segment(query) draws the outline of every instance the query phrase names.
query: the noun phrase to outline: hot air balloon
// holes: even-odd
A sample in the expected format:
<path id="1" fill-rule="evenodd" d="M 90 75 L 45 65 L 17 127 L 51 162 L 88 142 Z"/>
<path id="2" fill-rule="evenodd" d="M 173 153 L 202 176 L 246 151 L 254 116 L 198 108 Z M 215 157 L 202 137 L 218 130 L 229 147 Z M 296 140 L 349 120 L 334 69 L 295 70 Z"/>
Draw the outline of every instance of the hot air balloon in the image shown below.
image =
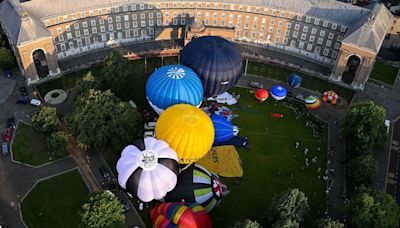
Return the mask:
<path id="1" fill-rule="evenodd" d="M 268 91 L 264 89 L 258 89 L 255 94 L 256 99 L 257 99 L 261 102 L 265 101 L 269 96 Z"/>
<path id="2" fill-rule="evenodd" d="M 305 100 L 305 105 L 308 109 L 312 110 L 316 110 L 317 109 L 321 106 L 321 102 L 320 98 L 310 95 L 311 96 L 308 96 Z"/>
<path id="3" fill-rule="evenodd" d="M 183 201 L 188 202 L 195 202 L 201 205 L 209 212 L 216 206 L 220 203 L 221 198 L 229 193 L 227 187 L 220 179 L 218 175 L 211 173 L 203 167 L 197 164 L 195 164 L 190 166 L 186 169 L 181 172 L 178 177 L 178 182 L 174 190 L 168 193 L 165 198 L 164 198 L 166 202 L 179 202 Z"/>
<path id="4" fill-rule="evenodd" d="M 299 87 L 301 85 L 302 79 L 299 75 L 292 73 L 291 73 L 288 78 L 288 83 L 290 87 L 295 88 Z"/>
<path id="5" fill-rule="evenodd" d="M 190 164 L 200 159 L 210 150 L 214 140 L 214 129 L 210 118 L 203 110 L 187 104 L 177 104 L 179 105 L 174 105 L 165 110 L 160 116 L 156 124 L 155 130 L 155 134 L 158 139 L 166 141 L 173 150 L 177 153 L 180 164 Z"/>
<path id="6" fill-rule="evenodd" d="M 149 103 L 155 111 L 159 114 L 167 108 L 175 104 L 190 104 L 199 107 L 202 101 L 203 93 L 203 87 L 197 74 L 188 67 L 180 65 L 169 65 L 160 68 L 151 75 L 147 81 L 146 86 L 146 95 Z"/>
<path id="7" fill-rule="evenodd" d="M 240 130 L 224 117 L 220 116 L 221 115 L 212 114 L 210 117 L 214 127 L 215 134 L 214 143 L 217 143 L 226 141 L 238 135 L 239 131 Z"/>
<path id="8" fill-rule="evenodd" d="M 271 92 L 271 96 L 276 100 L 281 100 L 285 98 L 287 94 L 287 91 L 285 87 L 278 85 L 274 85 L 276 86 L 272 87 Z"/>
<path id="9" fill-rule="evenodd" d="M 332 90 L 328 90 L 330 91 L 325 91 L 323 95 L 323 99 L 326 103 L 335 104 L 337 103 L 338 95 Z"/>
<path id="10" fill-rule="evenodd" d="M 133 145 L 129 145 L 123 149 L 121 156 L 117 163 L 118 179 L 119 185 L 133 195 L 137 195 L 139 199 L 145 202 L 149 202 L 155 199 L 162 199 L 166 194 L 174 188 L 177 182 L 177 177 L 179 170 L 178 159 L 175 151 L 171 149 L 165 141 L 160 140 L 150 137 L 134 140 Z"/>
<path id="11" fill-rule="evenodd" d="M 151 220 L 154 228 L 167 228 L 171 227 L 194 228 L 212 228 L 212 221 L 207 212 L 201 205 L 194 203 L 186 202 L 182 203 L 174 202 L 170 202 L 168 203 L 163 203 L 152 208 L 150 214 Z"/>
<path id="12" fill-rule="evenodd" d="M 240 51 L 236 48 L 234 44 L 220 37 L 214 36 L 202 36 L 191 41 L 181 50 L 180 60 L 182 64 L 191 68 L 199 75 L 203 85 L 204 91 L 204 97 L 211 97 L 216 96 L 225 92 L 234 85 L 236 84 L 240 77 L 242 72 L 242 61 Z"/>

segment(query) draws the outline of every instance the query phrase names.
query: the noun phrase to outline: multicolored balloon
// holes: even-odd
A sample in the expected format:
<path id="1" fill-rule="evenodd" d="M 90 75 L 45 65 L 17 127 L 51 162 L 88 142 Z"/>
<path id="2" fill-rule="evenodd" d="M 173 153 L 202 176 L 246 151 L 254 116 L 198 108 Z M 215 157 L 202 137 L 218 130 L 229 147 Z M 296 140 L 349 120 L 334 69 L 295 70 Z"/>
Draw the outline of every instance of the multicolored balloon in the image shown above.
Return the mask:
<path id="1" fill-rule="evenodd" d="M 218 175 L 212 173 L 203 167 L 197 164 L 195 164 L 190 166 L 186 169 L 181 172 L 178 177 L 178 182 L 174 190 L 168 193 L 164 199 L 168 202 L 179 202 L 183 201 L 188 202 L 195 202 L 201 205 L 209 212 L 216 206 L 220 203 L 221 198 L 229 193 L 227 186 L 222 182 Z"/>
<path id="2" fill-rule="evenodd" d="M 168 203 L 163 203 L 152 208 L 150 214 L 151 220 L 154 228 L 171 228 L 175 227 L 190 228 L 212 228 L 212 221 L 207 212 L 202 206 L 195 203 L 185 202 L 170 202 Z"/>
<path id="3" fill-rule="evenodd" d="M 324 102 L 332 104 L 336 104 L 338 99 L 338 94 L 332 90 L 329 90 L 324 92 L 323 97 Z"/>
<path id="4" fill-rule="evenodd" d="M 180 60 L 182 64 L 191 68 L 199 75 L 203 85 L 204 91 L 204 98 L 213 97 L 225 92 L 237 83 L 242 73 L 242 60 L 239 49 L 234 44 L 223 38 L 215 36 L 202 36 L 191 41 L 182 49 L 180 56 Z"/>
<path id="5" fill-rule="evenodd" d="M 202 110 L 191 105 L 185 104 L 178 104 L 170 107 L 161 114 L 156 124 L 155 131 L 156 138 L 166 141 L 171 148 L 177 153 L 180 164 L 189 164 L 198 160 L 208 153 L 211 148 L 214 141 L 214 128 L 210 117 Z"/>
<path id="6" fill-rule="evenodd" d="M 150 105 L 159 114 L 169 107 L 175 104 L 190 104 L 197 107 L 201 105 L 203 94 L 203 87 L 199 77 L 195 72 L 186 66 L 178 65 L 169 65 L 160 68 L 151 75 L 147 81 L 146 86 L 146 96 Z"/>
<path id="7" fill-rule="evenodd" d="M 137 197 L 144 202 L 149 202 L 155 199 L 162 199 L 167 193 L 173 189 L 177 183 L 177 177 L 179 170 L 178 158 L 174 150 L 170 148 L 166 142 L 150 137 L 134 140 L 133 145 L 129 145 L 123 149 L 121 156 L 117 163 L 118 181 L 121 187 Z"/>
<path id="8" fill-rule="evenodd" d="M 302 78 L 298 75 L 294 73 L 291 73 L 288 78 L 288 83 L 290 87 L 295 88 L 299 87 L 300 86 L 302 82 Z"/>
<path id="9" fill-rule="evenodd" d="M 317 109 L 321 106 L 321 102 L 320 98 L 310 95 L 311 96 L 308 96 L 305 100 L 305 105 L 308 109 L 312 110 L 316 110 Z"/>
<path id="10" fill-rule="evenodd" d="M 271 96 L 276 100 L 281 100 L 285 98 L 287 94 L 287 91 L 285 87 L 278 85 L 274 85 L 276 86 L 272 87 L 271 92 Z"/>
<path id="11" fill-rule="evenodd" d="M 263 89 L 258 89 L 255 94 L 255 98 L 262 102 L 264 102 L 267 98 L 268 100 L 269 95 L 267 90 Z"/>
<path id="12" fill-rule="evenodd" d="M 215 134 L 214 143 L 217 143 L 226 141 L 238 135 L 239 131 L 238 127 L 233 125 L 230 121 L 226 120 L 228 119 L 226 118 L 216 114 L 212 114 L 210 117 L 214 127 Z"/>

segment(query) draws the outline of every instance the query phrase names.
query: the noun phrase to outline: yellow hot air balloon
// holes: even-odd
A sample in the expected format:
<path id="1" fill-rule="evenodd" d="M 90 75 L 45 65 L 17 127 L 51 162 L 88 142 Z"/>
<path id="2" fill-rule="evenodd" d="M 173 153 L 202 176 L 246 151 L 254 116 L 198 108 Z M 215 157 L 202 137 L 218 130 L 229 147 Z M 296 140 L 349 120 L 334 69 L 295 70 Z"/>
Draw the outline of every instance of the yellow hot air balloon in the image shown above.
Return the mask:
<path id="1" fill-rule="evenodd" d="M 209 116 L 202 110 L 191 105 L 185 104 L 177 104 L 166 109 L 160 116 L 156 124 L 155 133 L 158 139 L 166 141 L 172 149 L 176 151 L 180 164 L 189 164 L 198 160 L 208 153 L 212 146 L 214 139 L 214 130 L 212 122 Z"/>

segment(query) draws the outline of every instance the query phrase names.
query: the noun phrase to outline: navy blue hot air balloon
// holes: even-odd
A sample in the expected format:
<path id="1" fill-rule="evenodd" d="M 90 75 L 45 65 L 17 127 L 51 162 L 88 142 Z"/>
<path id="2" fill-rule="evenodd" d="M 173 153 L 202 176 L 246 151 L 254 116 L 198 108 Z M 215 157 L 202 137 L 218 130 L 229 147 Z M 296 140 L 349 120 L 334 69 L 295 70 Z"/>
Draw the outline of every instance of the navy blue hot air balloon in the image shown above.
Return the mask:
<path id="1" fill-rule="evenodd" d="M 288 78 L 288 82 L 289 86 L 294 87 L 292 88 L 296 88 L 300 86 L 302 82 L 302 78 L 298 75 L 294 73 L 291 73 Z"/>
<path id="2" fill-rule="evenodd" d="M 169 65 L 160 68 L 151 75 L 147 81 L 146 86 L 146 95 L 150 105 L 159 114 L 169 107 L 175 104 L 190 104 L 199 107 L 201 103 L 203 95 L 203 86 L 197 74 L 188 67 L 180 65 Z"/>
<path id="3" fill-rule="evenodd" d="M 236 84 L 240 77 L 242 72 L 242 61 L 240 51 L 236 48 L 234 44 L 220 37 L 212 36 L 204 36 L 191 40 L 183 49 L 181 53 L 180 58 L 182 64 L 191 68 L 198 74 L 202 82 L 204 90 L 204 97 L 211 97 L 216 96 L 225 92 L 234 85 Z"/>
<path id="4" fill-rule="evenodd" d="M 215 134 L 214 143 L 217 143 L 224 142 L 232 138 L 237 135 L 239 131 L 238 128 L 225 118 L 219 115 L 213 114 L 210 117 L 212 121 L 214 128 Z"/>

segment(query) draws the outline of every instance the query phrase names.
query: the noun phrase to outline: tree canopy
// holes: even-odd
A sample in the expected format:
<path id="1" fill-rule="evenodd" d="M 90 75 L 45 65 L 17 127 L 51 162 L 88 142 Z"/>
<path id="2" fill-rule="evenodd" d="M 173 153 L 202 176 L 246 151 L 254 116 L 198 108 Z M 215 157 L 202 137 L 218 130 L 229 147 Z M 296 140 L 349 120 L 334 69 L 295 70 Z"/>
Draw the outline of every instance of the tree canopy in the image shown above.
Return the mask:
<path id="1" fill-rule="evenodd" d="M 115 94 L 120 95 L 120 91 L 121 91 L 127 88 L 128 83 L 131 78 L 133 72 L 130 68 L 129 60 L 124 57 L 121 53 L 117 51 L 113 51 L 107 58 L 104 66 L 101 71 L 103 77 L 103 81 L 106 87 L 111 89 Z"/>
<path id="2" fill-rule="evenodd" d="M 247 219 L 243 221 L 235 221 L 233 225 L 233 226 L 229 227 L 232 228 L 261 228 L 260 224 L 256 221 L 252 221 L 252 220 Z"/>
<path id="3" fill-rule="evenodd" d="M 57 130 L 60 124 L 60 120 L 57 114 L 56 108 L 52 107 L 44 107 L 40 109 L 40 110 L 33 113 L 31 118 L 32 122 L 32 126 L 36 129 L 42 132 L 49 134 Z"/>
<path id="4" fill-rule="evenodd" d="M 10 50 L 4 47 L 0 47 L 0 66 L 4 68 L 12 68 L 15 64 L 14 57 Z"/>
<path id="5" fill-rule="evenodd" d="M 86 93 L 91 89 L 95 90 L 99 90 L 101 87 L 100 82 L 93 76 L 91 71 L 89 71 L 85 76 L 77 81 L 76 84 L 75 88 L 76 96 L 77 97 L 81 96 Z"/>
<path id="6" fill-rule="evenodd" d="M 378 167 L 377 160 L 371 155 L 361 155 L 359 156 L 354 158 L 349 161 L 346 167 L 347 167 L 347 174 L 350 180 L 356 185 L 363 185 L 368 186 L 372 181 L 376 174 Z"/>
<path id="7" fill-rule="evenodd" d="M 142 131 L 140 114 L 136 110 L 129 106 L 126 102 L 122 102 L 109 90 L 103 92 L 94 90 L 89 90 L 89 92 L 77 99 L 74 105 L 74 111 L 71 116 L 70 121 L 71 130 L 79 142 L 89 147 L 96 145 L 97 146 L 113 146 L 118 150 L 127 145 L 140 135 Z"/>
<path id="8" fill-rule="evenodd" d="M 48 144 L 50 151 L 51 149 L 52 154 L 56 156 L 56 157 L 61 155 L 67 152 L 67 148 L 69 137 L 69 135 L 64 132 L 58 131 L 57 132 L 53 132 L 49 137 L 48 140 Z"/>
<path id="9" fill-rule="evenodd" d="M 344 226 L 344 224 L 338 221 L 333 220 L 329 218 L 323 218 L 325 219 L 320 219 L 318 222 L 317 227 L 320 228 L 343 228 Z"/>
<path id="10" fill-rule="evenodd" d="M 367 101 L 369 102 L 358 103 L 350 107 L 346 115 L 343 127 L 343 132 L 350 143 L 354 146 L 356 151 L 361 154 L 365 153 L 364 154 L 374 147 L 378 147 L 383 146 L 386 140 L 386 128 L 384 124 L 385 116 L 385 109 L 371 101 Z"/>
<path id="11" fill-rule="evenodd" d="M 386 193 L 382 192 L 362 192 L 355 195 L 350 201 L 346 209 L 347 211 L 349 225 L 352 227 L 356 227 L 385 228 L 398 227 L 399 223 L 400 215 L 399 208 L 395 201 L 391 196 Z"/>
<path id="12" fill-rule="evenodd" d="M 123 227 L 125 222 L 125 215 L 123 210 L 123 206 L 115 196 L 111 192 L 103 191 L 94 193 L 90 196 L 87 202 L 83 204 L 82 208 L 80 213 L 81 219 L 80 227 L 87 228 L 114 228 Z"/>

